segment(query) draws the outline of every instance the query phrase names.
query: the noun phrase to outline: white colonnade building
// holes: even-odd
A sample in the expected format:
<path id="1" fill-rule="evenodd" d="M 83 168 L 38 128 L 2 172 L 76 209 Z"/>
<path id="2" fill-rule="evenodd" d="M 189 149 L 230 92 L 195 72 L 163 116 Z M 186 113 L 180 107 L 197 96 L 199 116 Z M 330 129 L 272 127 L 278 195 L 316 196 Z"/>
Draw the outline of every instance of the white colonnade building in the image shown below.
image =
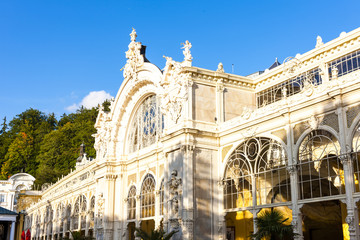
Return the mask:
<path id="1" fill-rule="evenodd" d="M 132 31 L 124 74 L 124 79 L 116 97 L 111 102 L 110 111 L 100 110 L 96 123 L 95 146 L 97 153 L 96 159 L 90 161 L 84 157 L 73 172 L 61 179 L 44 191 L 42 199 L 27 210 L 26 228 L 31 228 L 33 239 L 58 239 L 74 229 L 94 236 L 98 239 L 135 239 L 134 228 L 139 227 L 147 231 L 163 226 L 166 231 L 179 230 L 173 239 L 244 239 L 257 229 L 253 220 L 261 210 L 276 208 L 289 218 L 288 224 L 293 224 L 300 239 L 359 239 L 360 161 L 360 73 L 360 29 L 356 29 L 324 44 L 318 36 L 314 50 L 288 58 L 282 64 L 276 63 L 272 68 L 246 77 L 225 73 L 221 64 L 213 71 L 192 66 L 191 45 L 187 40 L 183 45 L 184 61 L 178 62 L 166 56 L 166 66 L 162 71 L 145 58 L 145 46 L 136 41 L 136 32 Z"/>

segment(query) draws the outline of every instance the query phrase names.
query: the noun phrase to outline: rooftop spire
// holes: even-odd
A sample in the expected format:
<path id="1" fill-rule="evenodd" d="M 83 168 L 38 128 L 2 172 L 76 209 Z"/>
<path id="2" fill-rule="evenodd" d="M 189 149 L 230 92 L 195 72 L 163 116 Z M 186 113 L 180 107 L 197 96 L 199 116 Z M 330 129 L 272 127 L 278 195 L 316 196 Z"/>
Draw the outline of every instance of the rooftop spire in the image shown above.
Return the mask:
<path id="1" fill-rule="evenodd" d="M 136 31 L 133 27 L 132 30 L 132 31 L 130 35 L 132 43 L 133 42 L 137 41 L 136 40 L 137 34 L 136 35 Z"/>

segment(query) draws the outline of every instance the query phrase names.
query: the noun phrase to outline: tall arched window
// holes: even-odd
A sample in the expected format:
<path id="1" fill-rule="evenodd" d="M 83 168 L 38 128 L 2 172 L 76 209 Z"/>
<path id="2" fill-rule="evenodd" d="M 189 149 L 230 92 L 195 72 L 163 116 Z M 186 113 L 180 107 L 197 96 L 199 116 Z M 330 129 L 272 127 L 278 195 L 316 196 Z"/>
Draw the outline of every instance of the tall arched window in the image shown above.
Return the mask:
<path id="1" fill-rule="evenodd" d="M 141 218 L 143 218 L 150 217 L 155 215 L 155 180 L 151 174 L 147 174 L 144 180 L 142 185 L 140 198 L 141 200 Z"/>
<path id="2" fill-rule="evenodd" d="M 128 149 L 129 153 L 131 153 L 154 144 L 158 139 L 161 134 L 164 127 L 163 119 L 164 119 L 160 111 L 159 104 L 157 103 L 157 99 L 155 95 L 153 95 L 146 98 L 141 104 L 138 108 L 132 120 L 129 131 L 128 138 Z"/>
<path id="3" fill-rule="evenodd" d="M 345 194 L 344 181 L 344 174 L 343 167 L 339 158 L 338 158 L 340 151 L 340 146 L 338 141 L 334 135 L 325 130 L 313 130 L 302 140 L 299 150 L 299 176 L 300 198 L 303 199 L 323 197 L 341 194 Z"/>
<path id="4" fill-rule="evenodd" d="M 58 232 L 63 232 L 63 225 L 62 218 L 66 217 L 65 216 L 65 209 L 63 204 L 61 203 L 60 202 L 57 208 L 57 216 L 56 216 L 58 224 Z"/>
<path id="5" fill-rule="evenodd" d="M 127 200 L 128 206 L 127 204 L 128 216 L 128 220 L 131 220 L 136 218 L 136 187 L 134 186 L 132 186 L 129 191 L 128 198 L 128 202 Z"/>
<path id="6" fill-rule="evenodd" d="M 87 200 L 85 196 L 84 195 L 80 195 L 77 199 L 74 206 L 74 214 L 73 219 L 74 229 L 81 229 L 86 228 L 86 218 L 87 204 Z M 80 227 L 79 225 L 80 222 Z"/>
<path id="7" fill-rule="evenodd" d="M 68 231 L 72 229 L 70 229 L 71 217 L 71 204 L 68 204 L 66 210 L 66 222 L 67 220 L 66 226 L 66 230 Z"/>
<path id="8" fill-rule="evenodd" d="M 245 207 L 252 206 L 252 200 L 251 175 L 252 171 L 245 157 L 240 148 L 238 148 L 233 152 L 228 161 L 225 172 L 224 185 L 224 208 L 229 209 Z"/>

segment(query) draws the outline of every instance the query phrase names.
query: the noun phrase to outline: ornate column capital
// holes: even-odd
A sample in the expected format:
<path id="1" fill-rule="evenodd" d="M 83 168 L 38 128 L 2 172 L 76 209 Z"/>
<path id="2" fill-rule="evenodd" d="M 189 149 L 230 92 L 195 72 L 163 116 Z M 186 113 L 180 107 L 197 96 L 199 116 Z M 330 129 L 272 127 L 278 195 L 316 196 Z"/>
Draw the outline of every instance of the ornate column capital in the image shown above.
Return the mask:
<path id="1" fill-rule="evenodd" d="M 343 154 L 339 156 L 339 158 L 342 164 L 345 165 L 350 164 L 352 161 L 351 155 L 349 154 Z"/>
<path id="2" fill-rule="evenodd" d="M 224 78 L 221 78 L 217 80 L 216 83 L 216 91 L 219 92 L 223 92 L 225 88 L 224 86 L 223 79 Z"/>
<path id="3" fill-rule="evenodd" d="M 184 144 L 180 146 L 181 151 L 184 152 L 193 152 L 195 148 L 195 146 L 190 144 Z"/>
<path id="4" fill-rule="evenodd" d="M 290 175 L 292 175 L 296 174 L 298 170 L 298 166 L 296 165 L 290 165 L 286 167 L 288 172 L 289 172 Z"/>
<path id="5" fill-rule="evenodd" d="M 106 180 L 116 180 L 116 179 L 118 175 L 116 174 L 109 173 L 111 174 L 106 174 L 105 177 Z"/>

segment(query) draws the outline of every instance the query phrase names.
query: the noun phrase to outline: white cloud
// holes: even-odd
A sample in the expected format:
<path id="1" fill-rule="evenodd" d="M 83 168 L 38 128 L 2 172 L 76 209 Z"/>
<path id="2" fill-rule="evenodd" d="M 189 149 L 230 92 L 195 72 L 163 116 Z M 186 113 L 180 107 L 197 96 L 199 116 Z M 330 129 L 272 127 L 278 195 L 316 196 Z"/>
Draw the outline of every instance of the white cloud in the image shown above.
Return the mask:
<path id="1" fill-rule="evenodd" d="M 100 91 L 93 91 L 83 98 L 81 102 L 77 104 L 75 103 L 65 108 L 66 110 L 70 112 L 74 112 L 76 110 L 81 106 L 88 109 L 95 107 L 104 102 L 105 100 L 110 99 L 113 97 L 108 93 L 103 90 Z"/>
<path id="2" fill-rule="evenodd" d="M 67 107 L 64 109 L 70 112 L 72 112 L 76 111 L 78 107 L 76 103 L 74 103 L 74 104 Z"/>

